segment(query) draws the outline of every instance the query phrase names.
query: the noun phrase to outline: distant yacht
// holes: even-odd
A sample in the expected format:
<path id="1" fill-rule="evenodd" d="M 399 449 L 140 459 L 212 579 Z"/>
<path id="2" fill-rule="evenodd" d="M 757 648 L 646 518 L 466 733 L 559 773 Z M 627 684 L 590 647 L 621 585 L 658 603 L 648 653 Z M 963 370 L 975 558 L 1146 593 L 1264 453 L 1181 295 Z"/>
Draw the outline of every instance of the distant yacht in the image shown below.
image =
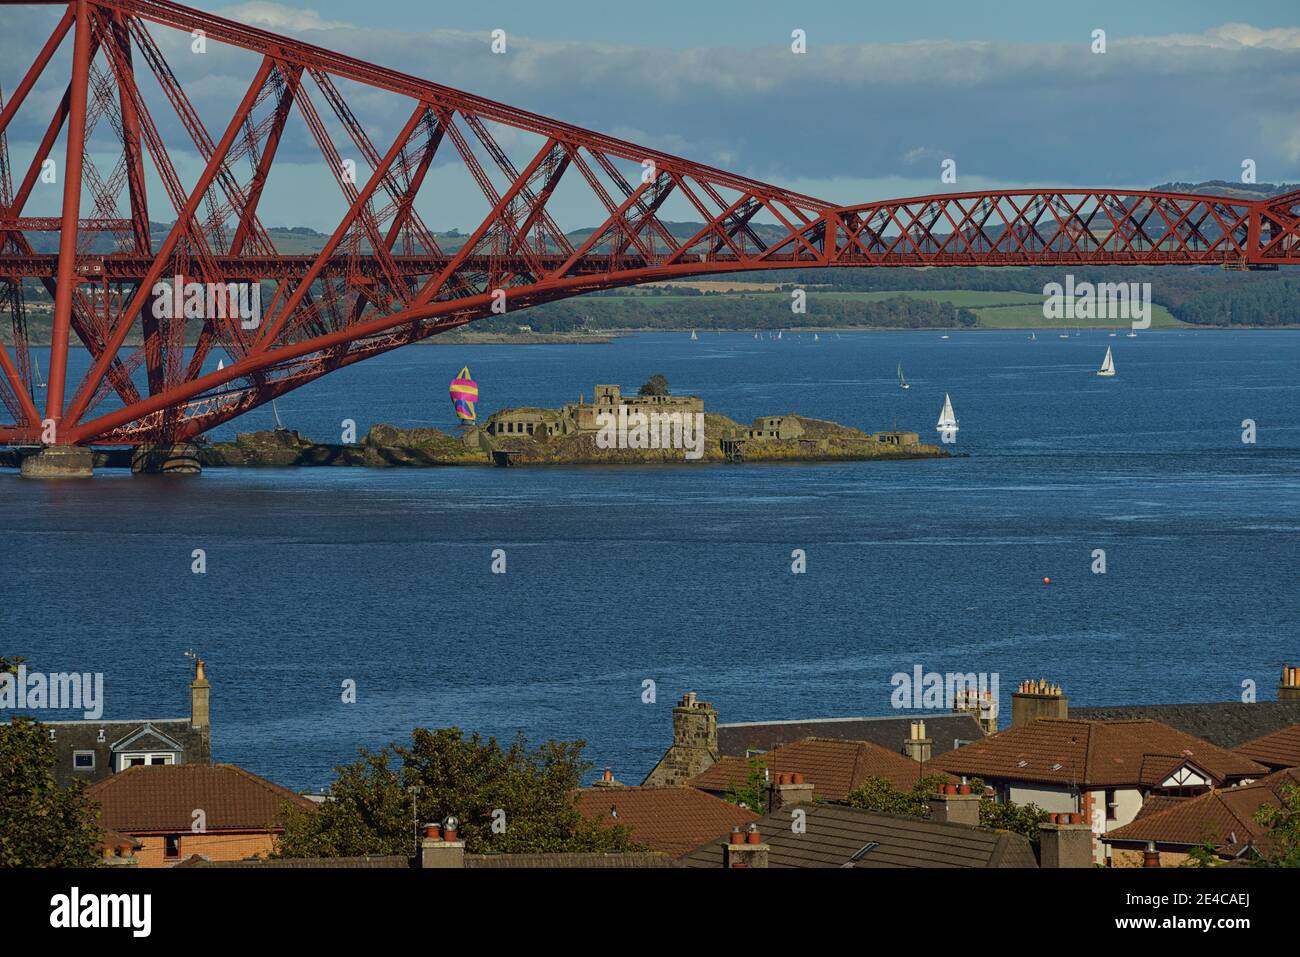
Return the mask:
<path id="1" fill-rule="evenodd" d="M 1112 331 L 1108 334 L 1110 338 L 1114 338 L 1118 336 L 1116 331 Z"/>
<path id="2" fill-rule="evenodd" d="M 942 434 L 955 434 L 959 429 L 958 422 L 955 416 L 950 399 L 949 395 L 945 392 L 945 401 L 939 418 L 937 424 L 936 430 Z"/>
<path id="3" fill-rule="evenodd" d="M 1035 333 L 1031 331 L 1031 333 L 1029 337 L 1029 341 L 1036 341 L 1036 337 Z"/>
<path id="4" fill-rule="evenodd" d="M 1115 367 L 1111 348 L 1108 346 L 1102 365 L 1096 374 L 1103 377 L 1112 377 L 1116 375 Z"/>
<path id="5" fill-rule="evenodd" d="M 1069 335 L 1067 331 L 1063 331 L 1057 338 L 1064 339 L 1068 339 Z"/>
<path id="6" fill-rule="evenodd" d="M 779 341 L 782 337 L 782 330 L 778 330 L 778 333 L 776 337 Z"/>
<path id="7" fill-rule="evenodd" d="M 1135 330 L 1131 329 L 1126 335 L 1127 338 L 1136 338 L 1137 334 Z"/>
<path id="8" fill-rule="evenodd" d="M 816 333 L 814 333 L 814 342 L 819 341 L 819 335 Z"/>
<path id="9" fill-rule="evenodd" d="M 693 329 L 691 333 L 690 339 L 693 341 L 698 341 L 698 337 L 696 332 L 697 331 Z"/>
<path id="10" fill-rule="evenodd" d="M 42 377 L 38 360 L 35 354 L 31 354 L 34 384 L 36 388 L 42 390 L 47 389 L 47 383 Z"/>
<path id="11" fill-rule="evenodd" d="M 904 390 L 910 389 L 910 384 L 905 379 L 903 371 L 900 363 L 897 369 L 897 374 L 900 388 Z"/>
<path id="12" fill-rule="evenodd" d="M 945 333 L 941 337 L 942 340 L 946 340 L 951 339 L 949 335 Z"/>

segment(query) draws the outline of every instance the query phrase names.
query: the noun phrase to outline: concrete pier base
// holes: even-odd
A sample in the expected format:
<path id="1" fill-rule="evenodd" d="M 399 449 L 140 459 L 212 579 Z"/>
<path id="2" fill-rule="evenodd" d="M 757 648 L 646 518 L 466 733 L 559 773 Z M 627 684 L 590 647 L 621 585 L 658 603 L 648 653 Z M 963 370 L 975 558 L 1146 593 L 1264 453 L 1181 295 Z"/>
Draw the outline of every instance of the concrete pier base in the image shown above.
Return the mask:
<path id="1" fill-rule="evenodd" d="M 49 446 L 23 458 L 20 465 L 20 474 L 23 478 L 38 479 L 68 479 L 91 478 L 93 474 L 93 454 L 90 448 L 71 446 Z"/>
<path id="2" fill-rule="evenodd" d="M 172 443 L 140 446 L 132 452 L 131 469 L 134 474 L 196 475 L 202 471 L 198 447 L 189 443 Z"/>

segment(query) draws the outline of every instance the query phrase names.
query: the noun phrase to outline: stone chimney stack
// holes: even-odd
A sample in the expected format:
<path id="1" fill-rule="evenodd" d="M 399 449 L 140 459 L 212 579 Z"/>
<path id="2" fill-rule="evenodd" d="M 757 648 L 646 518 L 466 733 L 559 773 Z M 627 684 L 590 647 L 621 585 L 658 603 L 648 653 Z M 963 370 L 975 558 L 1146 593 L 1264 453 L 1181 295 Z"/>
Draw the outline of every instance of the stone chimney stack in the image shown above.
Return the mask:
<path id="1" fill-rule="evenodd" d="M 805 782 L 803 773 L 798 772 L 776 774 L 769 785 L 769 814 L 783 808 L 801 804 L 811 804 L 814 800 L 814 787 L 812 783 Z"/>
<path id="2" fill-rule="evenodd" d="M 1048 821 L 1040 824 L 1040 866 L 1044 868 L 1087 868 L 1093 866 L 1093 837 L 1091 825 L 1084 822 L 1082 814 L 1072 813 L 1052 814 Z"/>
<path id="3" fill-rule="evenodd" d="M 926 728 L 924 720 L 915 720 L 910 723 L 910 734 L 908 739 L 904 741 L 903 751 L 907 756 L 920 763 L 927 763 L 932 759 L 933 741 L 926 736 Z"/>
<path id="4" fill-rule="evenodd" d="M 1283 666 L 1282 673 L 1282 679 L 1278 689 L 1278 700 L 1300 700 L 1300 667 Z"/>
<path id="5" fill-rule="evenodd" d="M 647 786 L 663 786 L 680 784 L 708 769 L 719 759 L 717 725 L 717 713 L 709 703 L 698 701 L 695 692 L 687 692 L 672 711 L 673 744 L 643 783 Z"/>
<path id="6" fill-rule="evenodd" d="M 210 687 L 205 675 L 205 665 L 203 659 L 195 658 L 195 677 L 191 685 L 191 727 L 198 729 L 210 728 L 209 700 Z"/>
<path id="7" fill-rule="evenodd" d="M 448 817 L 441 826 L 434 823 L 426 823 L 420 845 L 420 869 L 459 869 L 464 867 L 464 858 L 465 842 L 458 839 L 458 823 L 455 818 Z"/>
<path id="8" fill-rule="evenodd" d="M 961 785 L 947 784 L 941 785 L 939 791 L 929 796 L 930 819 L 942 823 L 954 823 L 975 826 L 979 826 L 979 809 L 982 795 L 973 794 L 971 787 L 963 780 Z"/>
<path id="9" fill-rule="evenodd" d="M 1040 718 L 1068 718 L 1068 700 L 1059 685 L 1049 684 L 1044 678 L 1037 681 L 1029 680 L 1022 682 L 1011 696 L 1012 706 L 1012 727 L 1018 727 Z"/>
<path id="10" fill-rule="evenodd" d="M 763 841 L 756 823 L 751 823 L 747 831 L 736 828 L 731 833 L 728 844 L 724 846 L 723 865 L 726 869 L 743 868 L 768 868 L 770 846 Z"/>

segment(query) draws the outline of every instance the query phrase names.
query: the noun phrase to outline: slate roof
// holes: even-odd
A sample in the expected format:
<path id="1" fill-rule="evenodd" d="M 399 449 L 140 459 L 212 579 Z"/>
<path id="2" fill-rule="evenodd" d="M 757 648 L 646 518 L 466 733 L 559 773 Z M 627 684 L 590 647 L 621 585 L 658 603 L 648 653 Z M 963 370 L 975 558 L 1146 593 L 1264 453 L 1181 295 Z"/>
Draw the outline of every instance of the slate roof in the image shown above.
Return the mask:
<path id="1" fill-rule="evenodd" d="M 552 869 L 556 868 L 593 869 L 617 869 L 670 868 L 682 866 L 675 860 L 663 854 L 640 852 L 618 853 L 574 852 L 465 855 L 465 868 L 507 868 Z"/>
<path id="2" fill-rule="evenodd" d="M 562 852 L 558 853 L 540 853 L 465 855 L 464 866 L 468 869 L 557 869 L 668 868 L 681 866 L 675 860 L 662 854 L 637 852 L 631 853 Z M 180 863 L 179 867 L 278 869 L 419 869 L 410 857 L 395 855 L 379 855 L 331 858 L 263 859 L 256 858 L 234 861 L 220 861 L 208 860 L 195 855 Z"/>
<path id="3" fill-rule="evenodd" d="M 1179 767 L 1189 763 L 1209 776 L 1218 785 L 1267 774 L 1266 768 L 1244 757 L 1153 720 L 1095 721 L 1050 718 L 1037 720 L 996 734 L 935 759 L 931 764 L 955 774 L 977 776 L 990 780 L 1004 780 L 1098 787 L 1157 787 Z"/>
<path id="4" fill-rule="evenodd" d="M 1236 746 L 1233 750 L 1239 754 L 1275 769 L 1300 767 L 1300 724 L 1294 724 Z"/>
<path id="5" fill-rule="evenodd" d="M 1272 844 L 1268 830 L 1253 820 L 1256 811 L 1265 804 L 1281 805 L 1281 789 L 1286 786 L 1300 786 L 1300 768 L 1278 771 L 1253 783 L 1225 789 L 1218 789 L 1136 818 L 1133 822 L 1109 832 L 1101 838 L 1109 843 L 1125 843 L 1154 841 L 1159 845 L 1187 847 L 1203 844 L 1208 839 L 1226 853 L 1235 855 L 1250 844 L 1266 849 Z"/>
<path id="6" fill-rule="evenodd" d="M 757 819 L 759 815 L 693 787 L 683 786 L 660 787 L 598 787 L 583 789 L 577 793 L 577 806 L 583 815 L 605 826 L 623 825 L 629 828 L 633 840 L 655 851 L 677 857 L 692 850 L 706 840 L 737 825 L 745 825 Z"/>
<path id="7" fill-rule="evenodd" d="M 883 777 L 899 790 L 910 791 L 923 774 L 943 773 L 931 763 L 923 766 L 913 759 L 887 750 L 869 742 L 809 738 L 772 749 L 760 756 L 769 776 L 782 773 L 799 772 L 813 785 L 815 799 L 825 801 L 844 801 L 850 791 L 870 777 Z M 708 769 L 685 782 L 693 788 L 724 794 L 730 787 L 743 784 L 749 772 L 748 760 L 740 757 L 724 757 Z"/>
<path id="8" fill-rule="evenodd" d="M 782 809 L 757 822 L 765 843 L 769 844 L 769 868 L 820 868 L 843 867 L 872 868 L 969 868 L 1038 867 L 1037 861 L 1028 839 L 1018 834 L 926 819 L 877 813 L 840 805 L 814 804 Z M 722 835 L 688 854 L 681 862 L 692 867 L 721 868 L 727 835 Z M 794 810 L 805 812 L 806 832 L 796 834 L 790 825 Z"/>
<path id="9" fill-rule="evenodd" d="M 925 720 L 928 736 L 933 740 L 932 755 L 936 756 L 984 736 L 975 718 L 968 714 L 937 713 L 933 714 L 917 712 L 901 716 L 877 717 L 857 717 L 718 724 L 718 749 L 721 754 L 744 757 L 750 748 L 765 751 L 809 737 L 869 742 L 896 753 L 902 753 L 903 742 L 909 737 L 911 720 Z"/>
<path id="10" fill-rule="evenodd" d="M 131 745 L 130 750 L 166 750 L 178 744 L 183 752 L 178 763 L 207 764 L 211 762 L 210 728 L 193 728 L 189 717 L 181 718 L 112 721 L 106 720 L 41 721 L 43 729 L 54 732 L 53 744 L 56 756 L 55 777 L 61 787 L 80 780 L 88 785 L 106 778 L 112 774 L 112 745 L 135 738 L 141 746 Z M 74 770 L 73 754 L 77 751 L 89 751 L 95 754 L 93 770 Z"/>
<path id="11" fill-rule="evenodd" d="M 201 867 L 206 868 L 330 869 L 409 869 L 413 866 L 411 858 L 395 855 L 375 855 L 328 858 L 253 858 L 241 860 L 210 860 L 197 855 L 193 855 L 174 866 L 181 868 Z"/>
<path id="12" fill-rule="evenodd" d="M 1272 700 L 1247 703 L 1237 701 L 1194 704 L 1165 704 L 1077 708 L 1071 705 L 1069 717 L 1088 720 L 1119 720 L 1152 719 L 1224 748 L 1231 748 L 1289 725 L 1300 723 L 1300 701 L 1285 701 Z"/>
<path id="13" fill-rule="evenodd" d="M 87 789 L 86 796 L 100 804 L 102 825 L 126 834 L 171 833 L 188 833 L 194 825 L 194 809 L 203 809 L 207 831 L 268 831 L 279 829 L 282 805 L 285 801 L 304 809 L 315 809 L 317 805 L 293 792 L 234 765 L 202 765 L 137 766 L 110 776 Z"/>

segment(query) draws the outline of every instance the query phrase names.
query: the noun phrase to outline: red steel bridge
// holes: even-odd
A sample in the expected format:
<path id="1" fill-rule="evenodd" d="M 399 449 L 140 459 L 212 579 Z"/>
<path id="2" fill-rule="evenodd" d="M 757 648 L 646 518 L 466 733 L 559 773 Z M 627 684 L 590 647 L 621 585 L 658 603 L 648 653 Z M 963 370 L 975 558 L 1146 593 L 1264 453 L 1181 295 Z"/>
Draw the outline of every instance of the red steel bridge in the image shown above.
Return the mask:
<path id="1" fill-rule="evenodd" d="M 133 445 L 186 440 L 329 372 L 493 314 L 494 301 L 512 311 L 601 289 L 734 271 L 841 266 L 1215 265 L 1253 269 L 1300 263 L 1300 192 L 1262 201 L 1160 192 L 1070 189 L 950 193 L 844 207 L 538 115 L 176 4 L 151 0 L 74 0 L 51 5 L 52 33 L 30 38 L 34 59 L 0 107 L 0 298 L 0 397 L 13 422 L 0 425 L 0 444 Z M 259 217 L 259 206 L 292 123 L 335 176 L 340 217 L 322 250 L 308 254 L 281 253 Z M 206 126 L 167 58 L 193 55 L 195 39 L 244 56 L 249 80 L 234 113 Z M 443 248 L 420 216 L 416 201 L 434 163 L 461 165 L 467 190 L 481 193 L 483 218 L 457 248 Z M 265 306 L 255 329 L 234 315 L 164 318 L 153 307 L 157 285 L 177 278 L 199 283 L 260 285 Z M 6 133 L 42 77 L 58 98 L 26 168 L 11 170 Z M 41 283 L 53 299 L 48 385 L 42 392 L 29 348 L 29 307 L 23 284 Z M 585 239 L 553 218 L 557 189 L 582 190 L 605 217 Z M 51 156 L 61 176 L 61 216 L 23 215 Z M 392 141 L 374 142 L 362 109 L 380 100 L 400 103 L 405 121 Z M 660 216 L 669 197 L 695 211 L 703 226 L 690 237 L 674 236 Z M 202 168 L 187 186 L 168 146 L 199 156 Z M 77 382 L 69 379 L 69 350 L 80 342 L 90 365 Z M 150 221 L 172 223 L 164 236 L 151 235 Z M 0 30 L 13 5 L 0 0 Z"/>

